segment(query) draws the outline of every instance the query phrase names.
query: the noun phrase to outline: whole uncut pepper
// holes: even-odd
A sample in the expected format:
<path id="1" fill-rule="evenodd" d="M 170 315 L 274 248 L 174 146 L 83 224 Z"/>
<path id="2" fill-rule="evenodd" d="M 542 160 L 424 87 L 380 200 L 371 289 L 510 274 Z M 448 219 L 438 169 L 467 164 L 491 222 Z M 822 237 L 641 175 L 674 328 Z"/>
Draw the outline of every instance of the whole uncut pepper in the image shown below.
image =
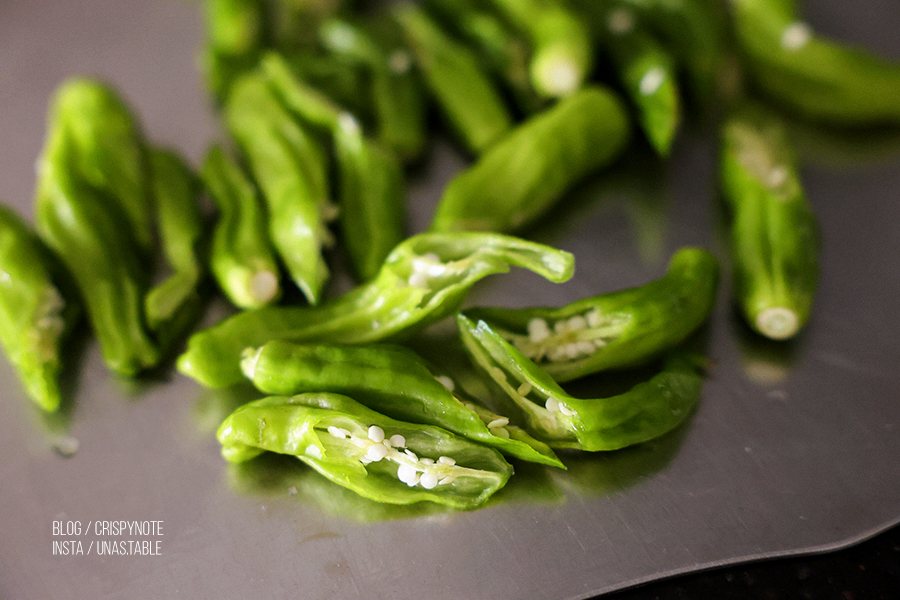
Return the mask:
<path id="1" fill-rule="evenodd" d="M 443 114 L 468 150 L 479 155 L 510 130 L 512 126 L 512 118 L 498 90 L 482 68 L 477 58 L 465 45 L 450 38 L 423 10 L 412 4 L 403 4 L 394 13 L 402 26 L 426 85 L 436 100 Z"/>
<path id="2" fill-rule="evenodd" d="M 804 193 L 793 148 L 782 124 L 770 114 L 753 107 L 747 107 L 728 118 L 722 130 L 721 183 L 731 214 L 731 243 L 736 298 L 749 325 L 764 336 L 777 340 L 793 337 L 807 323 L 813 302 L 818 275 L 818 231 L 815 217 Z"/>
<path id="3" fill-rule="evenodd" d="M 204 269 L 204 225 L 199 202 L 200 182 L 185 161 L 174 151 L 155 148 L 150 151 L 151 176 L 153 187 L 161 247 L 172 274 L 149 291 L 145 299 L 145 311 L 148 327 L 159 336 L 174 340 L 197 315 L 202 303 L 199 288 Z"/>
<path id="4" fill-rule="evenodd" d="M 432 231 L 452 231 L 469 230 L 513 232 L 527 226 L 551 209 L 567 190 L 590 173 L 611 162 L 624 147 L 629 135 L 629 123 L 626 111 L 619 99 L 610 91 L 600 87 L 590 87 L 582 90 L 524 122 L 482 156 L 475 164 L 458 175 L 448 184 L 437 208 L 431 227 Z"/>
<path id="5" fill-rule="evenodd" d="M 40 235 L 62 260 L 74 279 L 82 297 L 87 314 L 100 345 L 104 360 L 111 369 L 123 375 L 133 375 L 156 364 L 160 357 L 159 349 L 146 331 L 143 310 L 144 298 L 149 285 L 147 266 L 131 233 L 126 215 L 119 205 L 109 201 L 108 197 L 78 178 L 74 168 L 76 162 L 72 155 L 79 148 L 71 140 L 64 125 L 57 121 L 50 124 L 48 139 L 38 163 L 38 178 L 36 196 L 36 219 Z"/>
<path id="6" fill-rule="evenodd" d="M 59 408 L 61 397 L 59 382 L 62 344 L 80 312 L 77 303 L 64 297 L 58 283 L 63 276 L 56 259 L 18 215 L 6 206 L 0 206 L 0 276 L 0 340 L 9 359 L 15 368 L 28 396 L 45 411 L 53 412 Z"/>
<path id="7" fill-rule="evenodd" d="M 509 419 L 460 398 L 454 382 L 447 375 L 436 376 L 426 363 L 409 349 L 388 344 L 352 345 L 319 344 L 303 345 L 274 339 L 259 348 L 245 351 L 241 364 L 243 372 L 259 391 L 275 395 L 291 395 L 307 392 L 327 392 L 348 395 L 369 408 L 389 417 L 409 422 L 437 426 L 477 442 L 494 447 L 504 453 L 529 461 L 563 467 L 562 463 L 546 445 L 534 439 L 522 430 L 509 424 Z"/>
<path id="8" fill-rule="evenodd" d="M 675 252 L 664 277 L 641 286 L 583 299 L 559 308 L 543 307 L 516 309 L 492 308 L 473 308 L 465 311 L 466 318 L 486 322 L 492 330 L 508 341 L 527 357 L 534 361 L 556 381 L 567 381 L 606 369 L 635 366 L 656 357 L 681 342 L 707 319 L 715 302 L 718 280 L 718 265 L 716 259 L 704 249 L 687 247 Z"/>
<path id="9" fill-rule="evenodd" d="M 356 119 L 312 88 L 293 76 L 287 64 L 279 55 L 273 53 L 265 56 L 261 63 L 264 75 L 285 106 L 303 120 L 326 129 L 331 135 L 337 164 L 341 231 L 351 264 L 359 279 L 364 281 L 375 277 L 388 253 L 405 238 L 404 206 L 406 197 L 402 166 L 396 156 L 366 137 Z"/>
<path id="10" fill-rule="evenodd" d="M 240 407 L 222 423 L 218 433 L 224 458 L 233 462 L 245 461 L 265 451 L 293 455 L 332 481 L 367 498 L 381 502 L 400 504 L 429 501 L 461 509 L 471 509 L 479 506 L 504 485 L 512 473 L 512 468 L 498 452 L 436 427 L 394 420 L 369 409 L 347 396 L 321 393 L 266 398 Z"/>
<path id="11" fill-rule="evenodd" d="M 253 176 L 262 192 L 268 211 L 269 236 L 291 277 L 312 305 L 319 301 L 322 287 L 330 274 L 321 253 L 323 246 L 331 243 L 331 235 L 325 224 L 332 212 L 329 197 L 326 156 L 318 141 L 298 123 L 283 105 L 260 73 L 252 72 L 240 78 L 233 86 L 225 106 L 225 122 L 247 159 Z"/>
<path id="12" fill-rule="evenodd" d="M 375 279 L 316 307 L 268 307 L 236 315 L 209 329 L 195 334 L 189 341 L 187 350 L 178 361 L 179 371 L 210 387 L 222 387 L 240 382 L 243 378 L 240 367 L 241 355 L 247 347 L 258 347 L 273 339 L 303 342 L 361 343 L 399 339 L 420 330 L 457 310 L 471 286 L 488 275 L 507 272 L 511 265 L 528 269 L 554 282 L 567 281 L 572 275 L 574 267 L 572 255 L 543 245 L 497 234 L 458 233 L 454 234 L 421 234 L 405 240 L 392 251 Z"/>
<path id="13" fill-rule="evenodd" d="M 731 4 L 738 42 L 753 81 L 770 97 L 810 118 L 840 124 L 857 124 L 900 123 L 900 64 L 888 62 L 869 53 L 833 42 L 816 35 L 807 24 L 800 20 L 792 0 L 736 0 Z"/>
<path id="14" fill-rule="evenodd" d="M 218 211 L 218 217 L 213 230 L 210 254 L 210 268 L 221 290 L 234 305 L 244 309 L 255 308 L 274 302 L 280 295 L 279 270 L 275 255 L 268 237 L 265 213 L 255 187 L 238 165 L 231 161 L 219 146 L 214 146 L 207 152 L 202 171 L 202 177 L 206 188 Z"/>
<path id="15" fill-rule="evenodd" d="M 578 17 L 560 0 L 491 0 L 493 5 L 512 23 L 528 35 L 531 42 L 530 74 L 532 85 L 538 93 L 547 97 L 563 97 L 571 94 L 582 86 L 592 68 L 594 51 L 588 29 Z"/>
<path id="16" fill-rule="evenodd" d="M 568 394 L 545 372 L 482 321 L 475 323 L 459 314 L 458 321 L 461 336 L 472 358 L 484 371 L 524 412 L 530 433 L 555 448 L 570 448 L 591 451 L 614 450 L 653 439 L 671 430 L 683 421 L 699 398 L 702 382 L 695 360 L 681 354 L 674 354 L 667 358 L 660 373 L 626 392 L 612 397 L 595 399 L 579 399 Z"/>

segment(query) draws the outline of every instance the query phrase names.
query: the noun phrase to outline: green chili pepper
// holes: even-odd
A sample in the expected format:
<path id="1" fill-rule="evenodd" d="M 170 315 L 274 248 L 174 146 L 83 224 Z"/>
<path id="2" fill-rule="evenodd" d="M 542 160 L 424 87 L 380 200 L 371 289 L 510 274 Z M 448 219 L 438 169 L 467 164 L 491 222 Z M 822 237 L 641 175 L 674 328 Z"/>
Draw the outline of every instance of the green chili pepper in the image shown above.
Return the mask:
<path id="1" fill-rule="evenodd" d="M 129 221 L 121 206 L 109 201 L 108 197 L 78 178 L 74 171 L 75 157 L 78 147 L 68 135 L 68 131 L 58 121 L 51 124 L 47 142 L 38 163 L 38 177 L 36 197 L 36 213 L 38 229 L 43 239 L 61 258 L 79 288 L 89 319 L 97 336 L 105 362 L 112 370 L 125 375 L 132 375 L 157 363 L 161 355 L 144 327 L 143 302 L 148 285 L 148 269 L 130 233 Z"/>
<path id="2" fill-rule="evenodd" d="M 320 298 L 321 290 L 328 276 L 328 269 L 321 254 L 322 247 L 331 243 L 331 235 L 325 224 L 332 211 L 329 201 L 326 158 L 320 145 L 294 118 L 281 103 L 262 75 L 255 72 L 240 78 L 234 85 L 225 106 L 225 122 L 247 158 L 252 172 L 262 192 L 268 211 L 269 237 L 292 278 L 311 304 L 316 304 Z"/>
<path id="3" fill-rule="evenodd" d="M 484 65 L 501 83 L 511 96 L 519 110 L 525 114 L 533 114 L 546 102 L 532 87 L 529 70 L 530 50 L 526 41 L 489 7 L 475 0 L 427 0 L 424 5 L 446 26 L 476 52 Z"/>
<path id="4" fill-rule="evenodd" d="M 737 39 L 753 80 L 771 97 L 808 117 L 840 124 L 900 123 L 900 64 L 889 62 L 864 51 L 839 44 L 816 35 L 807 24 L 800 20 L 793 2 L 785 0 L 735 0 L 732 4 Z"/>
<path id="5" fill-rule="evenodd" d="M 675 252 L 664 277 L 641 286 L 583 299 L 559 308 L 544 307 L 519 309 L 475 308 L 465 311 L 466 316 L 473 320 L 483 320 L 498 334 L 539 365 L 556 381 L 567 381 L 605 369 L 634 366 L 653 358 L 681 342 L 707 319 L 715 302 L 718 280 L 718 263 L 706 249 L 688 247 Z"/>
<path id="6" fill-rule="evenodd" d="M 64 274 L 56 259 L 19 216 L 6 206 L 0 206 L 0 312 L 0 340 L 9 359 L 16 369 L 27 395 L 44 410 L 52 412 L 59 408 L 61 400 L 59 383 L 62 343 L 74 324 L 79 312 L 77 303 L 65 297 L 59 283 Z"/>
<path id="7" fill-rule="evenodd" d="M 48 131 L 50 135 L 65 130 L 72 168 L 79 178 L 103 194 L 107 202 L 116 203 L 127 218 L 126 226 L 144 255 L 151 256 L 155 242 L 152 217 L 152 202 L 146 153 L 139 125 L 121 97 L 111 88 L 99 82 L 82 78 L 73 78 L 64 82 L 57 90 L 50 109 Z"/>
<path id="8" fill-rule="evenodd" d="M 610 36 L 608 48 L 625 90 L 639 111 L 641 124 L 648 139 L 657 153 L 663 156 L 668 155 L 680 122 L 681 104 L 675 63 L 668 52 L 651 34 L 636 28 L 633 16 L 624 8 L 611 13 L 608 22 Z"/>
<path id="9" fill-rule="evenodd" d="M 210 255 L 210 268 L 220 288 L 232 303 L 241 308 L 257 308 L 273 302 L 280 296 L 279 271 L 275 256 L 268 237 L 265 213 L 254 186 L 237 164 L 230 160 L 220 146 L 214 146 L 207 153 L 202 171 L 204 184 L 218 211 L 218 217 L 213 231 Z"/>
<path id="10" fill-rule="evenodd" d="M 538 93 L 548 97 L 563 97 L 571 94 L 580 88 L 592 70 L 594 50 L 588 29 L 575 13 L 563 2 L 556 0 L 492 0 L 492 4 L 512 23 L 528 35 L 532 46 L 532 55 L 530 61 L 530 74 L 532 85 Z"/>
<path id="11" fill-rule="evenodd" d="M 795 335 L 807 321 L 811 310 L 818 274 L 818 236 L 816 220 L 803 190 L 793 149 L 782 124 L 771 115 L 753 107 L 731 115 L 722 130 L 721 173 L 723 191 L 732 213 L 731 239 L 736 297 L 750 326 L 761 334 L 773 339 L 786 339 Z"/>
<path id="12" fill-rule="evenodd" d="M 206 39 L 202 55 L 202 66 L 207 84 L 216 99 L 222 101 L 227 95 L 228 89 L 233 81 L 241 74 L 252 69 L 259 57 L 259 53 L 268 43 L 266 30 L 269 18 L 266 0 L 204 0 L 204 11 Z"/>
<path id="13" fill-rule="evenodd" d="M 439 375 L 411 350 L 398 346 L 379 344 L 361 346 L 339 345 L 300 345 L 274 339 L 259 348 L 248 348 L 244 353 L 241 366 L 244 373 L 261 392 L 277 395 L 291 395 L 307 392 L 327 392 L 348 395 L 369 408 L 392 418 L 414 423 L 436 426 L 525 460 L 562 467 L 562 463 L 546 445 L 534 439 L 522 430 L 509 424 L 509 419 L 462 400 L 453 380 L 445 375 Z"/>
<path id="14" fill-rule="evenodd" d="M 403 4 L 394 13 L 403 28 L 425 82 L 451 126 L 456 132 L 468 150 L 476 154 L 482 153 L 512 128 L 512 119 L 499 92 L 483 70 L 474 54 L 464 45 L 454 40 L 444 33 L 423 10 L 412 4 Z"/>
<path id="15" fill-rule="evenodd" d="M 319 31 L 319 38 L 323 45 L 334 54 L 364 68 L 371 79 L 371 94 L 377 125 L 376 139 L 386 147 L 391 149 L 405 161 L 412 161 L 420 156 L 426 144 L 425 104 L 420 83 L 413 69 L 412 58 L 405 48 L 389 46 L 361 27 L 343 19 L 334 18 L 323 22 Z"/>
<path id="16" fill-rule="evenodd" d="M 546 111 L 531 117 L 488 151 L 471 167 L 461 173 L 449 183 L 439 204 L 431 228 L 435 231 L 476 230 L 510 232 L 526 227 L 548 211 L 568 189 L 587 175 L 612 161 L 625 146 L 629 133 L 628 116 L 621 102 L 612 92 L 600 87 L 590 87 L 577 92 Z"/>
<path id="17" fill-rule="evenodd" d="M 311 52 L 304 52 L 297 54 L 286 54 L 282 55 L 288 63 L 291 71 L 296 77 L 324 94 L 334 102 L 348 110 L 363 122 L 370 124 L 377 118 L 371 98 L 373 97 L 371 78 L 365 69 L 349 61 L 338 60 L 332 55 L 324 55 Z"/>
<path id="18" fill-rule="evenodd" d="M 461 509 L 471 509 L 480 506 L 510 478 L 513 469 L 498 452 L 436 427 L 408 423 L 391 419 L 367 408 L 347 396 L 325 393 L 266 398 L 240 407 L 223 422 L 218 432 L 224 458 L 235 463 L 245 461 L 265 451 L 293 455 L 332 481 L 367 498 L 382 502 L 400 504 L 429 501 Z"/>
<path id="19" fill-rule="evenodd" d="M 317 307 L 269 307 L 236 315 L 209 329 L 193 336 L 178 363 L 178 370 L 210 387 L 221 387 L 240 382 L 243 378 L 240 368 L 241 353 L 248 347 L 257 347 L 273 339 L 306 342 L 362 343 L 397 339 L 420 330 L 457 310 L 471 286 L 488 275 L 507 272 L 511 265 L 528 269 L 554 282 L 567 281 L 571 276 L 574 268 L 572 255 L 546 246 L 502 235 L 466 233 L 462 234 L 420 234 L 402 242 L 390 254 L 375 279 Z"/>
<path id="20" fill-rule="evenodd" d="M 702 380 L 692 359 L 676 353 L 667 358 L 662 371 L 647 381 L 639 384 L 627 392 L 609 398 L 579 399 L 567 394 L 549 375 L 496 333 L 483 320 L 476 323 L 459 314 L 458 322 L 461 335 L 472 358 L 506 393 L 524 412 L 531 433 L 556 448 L 571 448 L 589 451 L 614 450 L 653 439 L 674 428 L 685 419 L 699 398 Z"/>
<path id="21" fill-rule="evenodd" d="M 340 201 L 340 221 L 344 242 L 354 269 L 361 280 L 367 280 L 376 276 L 384 260 L 390 252 L 405 236 L 404 210 L 405 190 L 402 167 L 396 157 L 365 137 L 356 119 L 313 89 L 295 78 L 284 61 L 277 54 L 268 54 L 262 61 L 263 72 L 285 106 L 310 123 L 327 128 L 332 135 L 338 170 Z"/>
<path id="22" fill-rule="evenodd" d="M 204 269 L 203 264 L 204 224 L 199 201 L 200 183 L 191 169 L 178 154 L 171 150 L 151 149 L 150 154 L 151 172 L 160 237 L 163 254 L 172 271 L 166 279 L 151 289 L 145 299 L 145 311 L 148 328 L 159 336 L 177 340 L 179 331 L 197 315 L 201 304 L 199 288 Z"/>

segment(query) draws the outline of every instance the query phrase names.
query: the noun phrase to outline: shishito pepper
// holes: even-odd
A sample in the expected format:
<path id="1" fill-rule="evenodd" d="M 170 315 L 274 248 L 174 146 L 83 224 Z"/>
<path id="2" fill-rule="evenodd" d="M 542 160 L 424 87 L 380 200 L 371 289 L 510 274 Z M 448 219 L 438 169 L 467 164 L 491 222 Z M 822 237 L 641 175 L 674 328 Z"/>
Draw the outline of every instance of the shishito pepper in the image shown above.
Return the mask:
<path id="1" fill-rule="evenodd" d="M 61 400 L 59 382 L 62 342 L 70 330 L 79 312 L 78 303 L 64 295 L 59 285 L 62 272 L 57 260 L 17 214 L 5 206 L 0 206 L 0 312 L 0 341 L 16 370 L 29 397 L 43 409 L 50 412 L 58 410 Z"/>
<path id="2" fill-rule="evenodd" d="M 653 439 L 671 430 L 685 419 L 699 398 L 702 381 L 695 361 L 683 354 L 671 354 L 665 362 L 662 371 L 650 379 L 621 394 L 607 398 L 581 399 L 569 395 L 544 371 L 494 331 L 483 320 L 476 323 L 459 314 L 458 319 L 459 329 L 466 347 L 473 359 L 495 383 L 523 410 L 530 433 L 555 448 L 569 448 L 590 451 L 614 450 Z"/>
<path id="3" fill-rule="evenodd" d="M 715 302 L 718 280 L 718 264 L 714 256 L 704 249 L 687 247 L 675 253 L 664 276 L 641 286 L 583 299 L 559 308 L 543 307 L 516 309 L 494 308 L 473 308 L 464 312 L 469 319 L 485 321 L 495 332 L 509 341 L 520 351 L 538 364 L 556 381 L 567 381 L 602 370 L 634 366 L 651 359 L 681 342 L 707 319 Z"/>
<path id="4" fill-rule="evenodd" d="M 408 348 L 388 344 L 352 345 L 318 344 L 308 346 L 274 339 L 263 346 L 246 350 L 240 367 L 257 389 L 267 394 L 290 395 L 307 392 L 327 392 L 348 395 L 370 408 L 389 417 L 409 422 L 437 426 L 477 442 L 494 447 L 506 454 L 530 461 L 562 467 L 562 463 L 546 445 L 534 439 L 521 429 L 509 424 L 509 419 L 478 406 L 469 399 L 463 400 L 452 379 L 445 375 L 435 376 L 432 368 Z"/>
<path id="5" fill-rule="evenodd" d="M 195 334 L 189 341 L 187 350 L 178 361 L 178 370 L 210 387 L 222 387 L 243 381 L 240 365 L 241 354 L 248 347 L 257 347 L 273 339 L 301 342 L 324 341 L 343 343 L 357 343 L 394 340 L 418 331 L 457 310 L 472 285 L 488 275 L 507 272 L 510 266 L 526 268 L 554 282 L 567 281 L 573 274 L 574 260 L 571 254 L 536 243 L 497 234 L 459 233 L 455 234 L 421 234 L 408 239 L 397 246 L 386 259 L 377 277 L 342 296 L 330 300 L 317 307 L 268 307 L 238 314 L 207 330 Z"/>
<path id="6" fill-rule="evenodd" d="M 807 323 L 813 303 L 818 276 L 818 229 L 815 216 L 803 190 L 795 153 L 782 123 L 770 113 L 748 106 L 730 116 L 722 129 L 721 168 L 721 184 L 731 215 L 731 243 L 736 298 L 749 325 L 764 336 L 778 340 L 793 337 Z"/>
<path id="7" fill-rule="evenodd" d="M 525 227 L 550 210 L 566 191 L 590 173 L 611 162 L 624 147 L 629 136 L 629 120 L 625 107 L 613 92 L 598 86 L 584 89 L 561 101 L 553 107 L 530 118 L 496 144 L 473 165 L 458 175 L 448 184 L 438 206 L 431 227 L 432 231 L 459 231 L 464 230 L 512 232 Z"/>
<path id="8" fill-rule="evenodd" d="M 394 420 L 369 409 L 348 396 L 322 393 L 266 398 L 240 407 L 221 424 L 218 435 L 224 457 L 231 462 L 246 461 L 265 451 L 293 455 L 332 481 L 367 498 L 381 502 L 400 504 L 429 501 L 460 509 L 471 509 L 479 506 L 504 485 L 512 473 L 512 468 L 498 452 L 439 428 Z"/>

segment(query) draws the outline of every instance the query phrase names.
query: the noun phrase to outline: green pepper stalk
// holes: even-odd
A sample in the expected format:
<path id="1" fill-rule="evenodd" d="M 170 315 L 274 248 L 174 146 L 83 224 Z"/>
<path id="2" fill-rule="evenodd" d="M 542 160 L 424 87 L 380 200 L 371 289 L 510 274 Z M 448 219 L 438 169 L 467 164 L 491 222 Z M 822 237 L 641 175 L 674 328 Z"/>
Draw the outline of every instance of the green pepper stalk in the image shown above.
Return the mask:
<path id="1" fill-rule="evenodd" d="M 365 281 L 376 276 L 384 260 L 393 248 L 405 238 L 405 208 L 406 192 L 402 166 L 396 156 L 365 136 L 356 118 L 301 81 L 294 77 L 287 64 L 279 55 L 273 53 L 265 56 L 261 62 L 262 70 L 267 81 L 286 107 L 304 121 L 326 129 L 332 138 L 338 173 L 340 224 L 350 261 L 359 279 Z"/>
<path id="2" fill-rule="evenodd" d="M 609 398 L 581 399 L 569 395 L 544 371 L 482 321 L 475 323 L 462 315 L 457 315 L 460 333 L 473 361 L 524 411 L 529 431 L 552 447 L 597 451 L 615 450 L 653 439 L 673 429 L 687 417 L 699 398 L 702 382 L 694 361 L 682 354 L 674 354 L 667 358 L 660 373 L 626 392 Z"/>
<path id="3" fill-rule="evenodd" d="M 454 381 L 446 375 L 435 375 L 435 370 L 408 348 L 385 344 L 374 344 L 357 346 L 328 344 L 303 345 L 274 339 L 261 347 L 245 349 L 241 363 L 243 372 L 256 388 L 267 394 L 284 396 L 307 392 L 326 392 L 348 395 L 373 410 L 395 419 L 440 427 L 458 435 L 495 448 L 506 454 L 525 460 L 565 468 L 547 445 L 534 439 L 521 429 L 509 424 L 509 419 L 478 406 L 468 398 L 464 400 Z"/>
<path id="4" fill-rule="evenodd" d="M 443 114 L 466 148 L 474 154 L 481 154 L 512 128 L 512 118 L 498 90 L 481 66 L 476 56 L 463 44 L 451 38 L 421 9 L 411 4 L 403 4 L 394 12 L 404 31 L 426 85 L 436 100 Z"/>
<path id="5" fill-rule="evenodd" d="M 15 368 L 27 395 L 46 412 L 57 411 L 62 401 L 59 382 L 62 344 L 74 325 L 80 311 L 77 302 L 65 297 L 59 283 L 64 274 L 56 259 L 20 217 L 6 206 L 0 206 L 0 322 L 0 340 L 9 359 Z"/>
<path id="6" fill-rule="evenodd" d="M 802 187 L 794 151 L 783 125 L 775 117 L 756 108 L 746 108 L 733 114 L 723 126 L 721 156 L 721 185 L 732 216 L 731 242 L 736 298 L 749 325 L 764 336 L 778 340 L 791 338 L 804 326 L 810 316 L 818 275 L 818 236 L 816 220 Z"/>
<path id="7" fill-rule="evenodd" d="M 169 276 L 150 290 L 145 299 L 145 311 L 148 328 L 159 336 L 175 340 L 186 325 L 196 317 L 202 303 L 199 288 L 205 267 L 205 227 L 199 200 L 201 188 L 199 180 L 181 156 L 174 151 L 156 148 L 150 150 L 150 161 L 160 241 L 164 256 L 171 270 Z"/>
<path id="8" fill-rule="evenodd" d="M 668 156 L 681 119 L 681 102 L 675 62 L 665 47 L 655 39 L 653 35 L 638 28 L 634 14 L 628 9 L 620 8 L 610 12 L 607 23 L 610 38 L 608 48 L 619 77 L 629 97 L 638 110 L 642 127 L 652 146 L 660 156 Z"/>
<path id="9" fill-rule="evenodd" d="M 635 366 L 657 357 L 682 341 L 708 319 L 716 298 L 719 271 L 716 259 L 705 249 L 688 247 L 676 252 L 671 259 L 666 274 L 661 278 L 640 286 L 583 299 L 559 308 L 543 307 L 516 309 L 492 308 L 473 308 L 464 312 L 468 319 L 486 322 L 492 330 L 509 342 L 548 373 L 556 381 L 567 381 L 603 370 Z"/>
<path id="10" fill-rule="evenodd" d="M 524 122 L 482 156 L 474 165 L 459 174 L 448 184 L 437 208 L 431 227 L 432 231 L 451 231 L 470 230 L 512 232 L 522 229 L 533 223 L 553 207 L 569 189 L 589 174 L 613 161 L 624 147 L 629 137 L 629 121 L 625 107 L 613 92 L 598 86 L 592 86 L 578 92 Z"/>
<path id="11" fill-rule="evenodd" d="M 268 212 L 269 237 L 292 279 L 312 305 L 317 303 L 329 272 L 322 255 L 323 247 L 331 244 L 333 238 L 325 225 L 334 212 L 329 200 L 328 170 L 327 159 L 320 144 L 290 113 L 260 73 L 254 72 L 241 77 L 233 86 L 225 106 L 225 123 L 247 159 L 251 171 L 262 193 Z"/>
<path id="12" fill-rule="evenodd" d="M 573 274 L 574 260 L 571 254 L 532 242 L 495 234 L 459 233 L 455 234 L 421 234 L 408 239 L 397 246 L 386 259 L 377 277 L 342 296 L 330 300 L 317 307 L 268 307 L 235 315 L 215 326 L 192 336 L 177 366 L 181 372 L 210 387 L 223 387 L 243 381 L 240 363 L 242 352 L 249 347 L 257 347 L 275 339 L 303 342 L 361 343 L 394 340 L 409 336 L 457 310 L 471 286 L 488 275 L 508 272 L 510 265 L 526 268 L 554 282 L 566 282 Z"/>
<path id="13" fill-rule="evenodd" d="M 280 295 L 279 268 L 268 236 L 265 212 L 254 185 L 235 162 L 231 160 L 219 146 L 213 146 L 207 153 L 202 170 L 202 177 L 208 194 L 217 208 L 217 219 L 213 229 L 210 253 L 210 269 L 220 288 L 228 299 L 237 307 L 247 309 L 260 307 L 275 302 Z"/>
<path id="14" fill-rule="evenodd" d="M 394 420 L 369 409 L 351 398 L 343 395 L 322 393 L 266 398 L 240 407 L 221 424 L 218 435 L 224 457 L 231 462 L 243 462 L 265 451 L 293 455 L 335 483 L 375 501 L 397 504 L 429 501 L 459 509 L 476 509 L 505 484 L 512 474 L 512 468 L 498 452 L 436 427 Z"/>
<path id="15" fill-rule="evenodd" d="M 581 20 L 560 0 L 492 0 L 492 4 L 512 23 L 529 37 L 532 49 L 529 68 L 532 85 L 539 94 L 548 97 L 562 97 L 572 94 L 584 84 L 592 68 L 594 51 L 589 32 Z"/>
<path id="16" fill-rule="evenodd" d="M 900 64 L 888 62 L 864 51 L 839 44 L 816 35 L 808 25 L 799 19 L 793 2 L 784 0 L 736 0 L 731 4 L 738 42 L 753 81 L 771 98 L 813 119 L 840 124 L 857 124 L 900 123 Z"/>

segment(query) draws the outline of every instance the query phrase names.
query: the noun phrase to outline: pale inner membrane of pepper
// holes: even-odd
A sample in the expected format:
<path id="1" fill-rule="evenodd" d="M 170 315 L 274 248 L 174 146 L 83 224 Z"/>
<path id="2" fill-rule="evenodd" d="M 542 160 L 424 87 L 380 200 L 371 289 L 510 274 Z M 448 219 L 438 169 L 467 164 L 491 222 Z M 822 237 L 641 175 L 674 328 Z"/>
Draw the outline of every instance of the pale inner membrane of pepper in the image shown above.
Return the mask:
<path id="1" fill-rule="evenodd" d="M 519 335 L 504 331 L 502 335 L 526 356 L 536 362 L 560 362 L 580 359 L 591 355 L 599 348 L 603 347 L 620 334 L 625 325 L 630 321 L 630 316 L 626 314 L 603 315 L 597 308 L 592 308 L 584 313 L 553 321 L 541 318 L 532 318 L 527 325 L 527 335 Z"/>

